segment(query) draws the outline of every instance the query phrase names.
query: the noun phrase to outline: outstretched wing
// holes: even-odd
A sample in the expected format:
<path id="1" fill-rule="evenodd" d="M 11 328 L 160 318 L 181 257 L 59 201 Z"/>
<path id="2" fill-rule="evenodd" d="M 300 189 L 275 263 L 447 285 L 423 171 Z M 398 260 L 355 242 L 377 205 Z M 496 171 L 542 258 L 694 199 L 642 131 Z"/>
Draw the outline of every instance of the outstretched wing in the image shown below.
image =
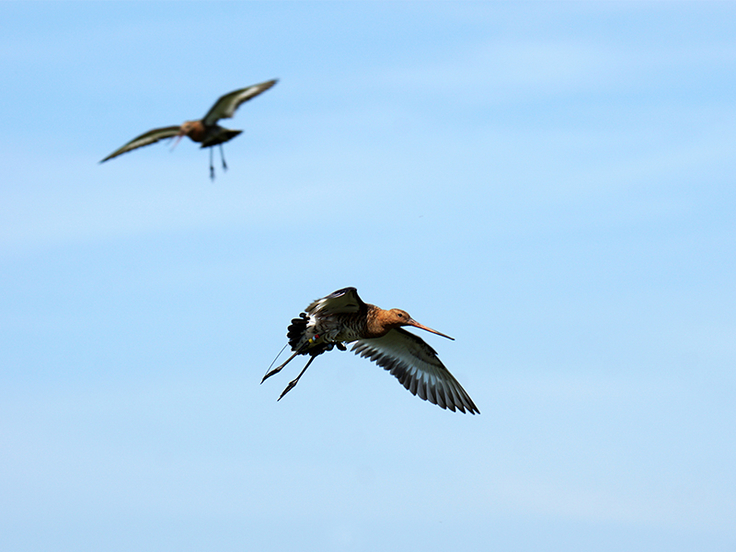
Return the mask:
<path id="1" fill-rule="evenodd" d="M 224 95 L 218 99 L 202 120 L 205 126 L 209 126 L 214 125 L 220 118 L 232 118 L 235 112 L 242 103 L 258 95 L 267 90 L 277 83 L 277 79 L 269 81 L 243 88 Z"/>
<path id="2" fill-rule="evenodd" d="M 99 162 L 102 163 L 117 156 L 127 152 L 156 142 L 163 139 L 170 138 L 178 135 L 180 131 L 181 126 L 170 126 L 151 130 L 135 138 Z"/>
<path id="3" fill-rule="evenodd" d="M 395 376 L 411 393 L 438 406 L 454 411 L 458 408 L 461 412 L 480 413 L 470 397 L 439 359 L 435 351 L 419 337 L 403 329 L 391 329 L 387 334 L 379 338 L 358 340 L 352 347 L 352 351 L 375 362 Z"/>
<path id="4" fill-rule="evenodd" d="M 312 303 L 305 309 L 307 313 L 314 315 L 329 315 L 338 314 L 357 313 L 367 309 L 367 305 L 360 298 L 357 293 L 357 289 L 353 287 L 348 287 L 336 291 L 325 297 L 317 300 Z"/>

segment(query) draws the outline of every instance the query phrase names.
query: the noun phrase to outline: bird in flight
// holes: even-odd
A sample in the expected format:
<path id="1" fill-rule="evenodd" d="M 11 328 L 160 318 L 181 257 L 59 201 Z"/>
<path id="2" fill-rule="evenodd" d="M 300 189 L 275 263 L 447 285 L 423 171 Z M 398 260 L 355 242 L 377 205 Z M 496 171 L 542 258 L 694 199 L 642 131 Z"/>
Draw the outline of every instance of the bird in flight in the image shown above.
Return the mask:
<path id="1" fill-rule="evenodd" d="M 279 400 L 294 387 L 312 362 L 319 355 L 336 347 L 345 352 L 345 343 L 353 343 L 352 351 L 375 362 L 393 375 L 413 394 L 442 408 L 475 414 L 480 412 L 468 394 L 442 363 L 433 348 L 418 336 L 403 329 L 403 326 L 413 326 L 452 340 L 452 338 L 415 321 L 405 311 L 398 309 L 385 310 L 362 301 L 358 295 L 356 288 L 348 287 L 312 302 L 298 318 L 293 319 L 287 331 L 288 342 L 293 353 L 284 363 L 267 372 L 261 383 L 282 370 L 296 355 L 310 355 L 309 360 L 297 377 L 289 383 L 280 396 Z"/>
<path id="2" fill-rule="evenodd" d="M 201 120 L 187 121 L 178 126 L 172 126 L 153 129 L 138 136 L 121 147 L 100 161 L 102 163 L 129 151 L 169 138 L 177 137 L 174 147 L 183 136 L 187 136 L 195 142 L 202 143 L 201 148 L 212 148 L 216 145 L 220 147 L 221 160 L 223 169 L 227 170 L 222 144 L 238 135 L 243 131 L 224 128 L 216 123 L 223 118 L 232 118 L 240 105 L 267 90 L 277 83 L 276 79 L 233 91 L 220 97 Z M 213 181 L 215 177 L 212 149 L 210 149 L 210 176 Z"/>

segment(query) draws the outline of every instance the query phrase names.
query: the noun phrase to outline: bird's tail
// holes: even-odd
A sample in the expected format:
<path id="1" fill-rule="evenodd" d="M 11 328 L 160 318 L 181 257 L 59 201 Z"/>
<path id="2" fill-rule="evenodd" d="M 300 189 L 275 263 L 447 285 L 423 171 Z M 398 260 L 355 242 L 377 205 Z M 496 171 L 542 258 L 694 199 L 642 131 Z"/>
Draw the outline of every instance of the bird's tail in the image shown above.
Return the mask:
<path id="1" fill-rule="evenodd" d="M 237 136 L 244 131 L 240 130 L 235 130 L 227 129 L 220 127 L 221 131 L 216 133 L 202 141 L 200 148 L 206 148 L 221 144 L 226 142 Z"/>
<path id="2" fill-rule="evenodd" d="M 292 351 L 298 352 L 300 354 L 309 354 L 312 356 L 316 356 L 330 350 L 334 347 L 334 343 L 327 343 L 322 340 L 320 335 L 314 332 L 314 326 L 309 326 L 310 319 L 306 313 L 301 313 L 299 318 L 293 318 L 287 330 L 287 338 Z"/>

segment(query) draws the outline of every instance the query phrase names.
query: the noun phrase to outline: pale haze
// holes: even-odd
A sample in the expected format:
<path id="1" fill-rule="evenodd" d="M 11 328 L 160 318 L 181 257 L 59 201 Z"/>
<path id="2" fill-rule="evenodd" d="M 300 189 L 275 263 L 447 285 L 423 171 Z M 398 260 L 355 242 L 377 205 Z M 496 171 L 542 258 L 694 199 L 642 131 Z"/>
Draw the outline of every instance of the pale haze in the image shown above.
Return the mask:
<path id="1" fill-rule="evenodd" d="M 11 552 L 374 551 L 734 551 L 736 537 L 736 3 L 194 2 L 4 2 L 0 4 L 0 101 L 2 108 L 0 210 L 0 550 Z M 308 359 L 301 357 L 260 386 L 270 363 L 286 343 L 286 327 L 311 301 L 349 285 L 378 307 L 405 309 L 419 322 L 455 338 L 455 342 L 412 329 L 433 347 L 482 412 L 476 416 L 450 412 L 413 396 L 380 366 L 336 349 L 317 358 L 290 394 L 275 400 Z M 154 144 L 99 164 L 109 153 L 148 130 L 202 117 L 224 93 L 275 78 L 279 84 L 248 102 L 221 125 L 245 131 L 223 146 L 229 168 L 209 180 L 209 151 L 188 140 Z"/>

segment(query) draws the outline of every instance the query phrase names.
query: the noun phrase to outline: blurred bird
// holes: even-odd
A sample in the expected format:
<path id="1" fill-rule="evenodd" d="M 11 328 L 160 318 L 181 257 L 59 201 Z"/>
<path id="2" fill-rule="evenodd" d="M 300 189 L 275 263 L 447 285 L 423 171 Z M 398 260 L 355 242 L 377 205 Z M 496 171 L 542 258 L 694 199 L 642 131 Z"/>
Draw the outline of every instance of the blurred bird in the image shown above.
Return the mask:
<path id="1" fill-rule="evenodd" d="M 279 372 L 297 355 L 307 355 L 311 357 L 297 377 L 289 383 L 280 396 L 279 400 L 294 387 L 315 358 L 336 346 L 340 350 L 346 350 L 344 343 L 356 342 L 350 350 L 374 361 L 395 376 L 410 392 L 443 408 L 474 414 L 480 412 L 464 389 L 439 360 L 435 351 L 419 337 L 401 328 L 401 326 L 413 326 L 447 338 L 452 338 L 415 321 L 405 311 L 398 309 L 385 310 L 362 301 L 352 286 L 337 291 L 310 304 L 300 316 L 292 320 L 287 332 L 288 343 L 294 352 L 284 363 L 266 373 L 261 382 Z"/>
<path id="2" fill-rule="evenodd" d="M 267 90 L 277 83 L 276 79 L 234 91 L 221 97 L 217 101 L 201 120 L 187 121 L 180 125 L 153 129 L 135 138 L 99 162 L 102 163 L 129 151 L 169 138 L 177 137 L 174 148 L 179 141 L 185 135 L 195 142 L 202 143 L 201 148 L 211 148 L 219 144 L 223 169 L 227 170 L 222 144 L 240 134 L 242 130 L 232 130 L 219 126 L 216 122 L 223 118 L 232 118 L 240 105 Z M 212 149 L 210 149 L 210 176 L 213 181 L 215 177 Z"/>

